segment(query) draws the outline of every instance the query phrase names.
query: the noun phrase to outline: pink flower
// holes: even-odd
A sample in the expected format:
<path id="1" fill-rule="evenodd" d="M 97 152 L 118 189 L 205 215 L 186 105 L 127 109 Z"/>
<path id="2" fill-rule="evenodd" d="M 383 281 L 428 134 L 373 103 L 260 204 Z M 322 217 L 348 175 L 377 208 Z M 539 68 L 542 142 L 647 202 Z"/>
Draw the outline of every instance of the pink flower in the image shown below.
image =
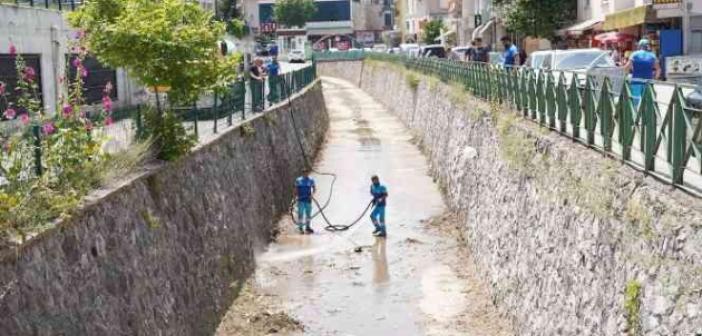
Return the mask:
<path id="1" fill-rule="evenodd" d="M 21 124 L 27 125 L 30 121 L 29 115 L 25 113 L 20 115 L 20 121 L 23 123 Z"/>
<path id="2" fill-rule="evenodd" d="M 63 115 L 66 118 L 70 117 L 72 115 L 73 111 L 73 107 L 69 104 L 64 104 L 62 109 Z"/>
<path id="3" fill-rule="evenodd" d="M 55 127 L 52 122 L 51 124 L 50 122 L 43 125 L 42 128 L 43 133 L 47 135 L 51 134 L 55 131 Z"/>
<path id="4" fill-rule="evenodd" d="M 85 35 L 85 31 L 81 30 L 74 32 L 74 38 L 76 39 L 80 39 L 84 37 Z"/>
<path id="5" fill-rule="evenodd" d="M 72 65 L 77 68 L 81 68 L 82 66 L 82 62 L 80 58 L 76 57 L 72 60 Z"/>
<path id="6" fill-rule="evenodd" d="M 82 67 L 80 69 L 80 73 L 81 77 L 86 78 L 88 75 L 88 70 L 86 68 Z"/>
<path id="7" fill-rule="evenodd" d="M 8 119 L 13 119 L 15 118 L 17 113 L 15 112 L 17 111 L 12 108 L 8 108 L 8 109 L 4 111 L 3 115 Z"/>
<path id="8" fill-rule="evenodd" d="M 6 88 L 6 84 L 2 82 L 0 82 L 0 95 L 3 95 L 5 92 Z"/>
<path id="9" fill-rule="evenodd" d="M 111 112 L 113 107 L 113 105 L 112 101 L 109 96 L 103 96 L 102 100 L 102 104 L 103 108 L 106 112 Z"/>
<path id="10" fill-rule="evenodd" d="M 23 76 L 25 81 L 30 82 L 34 81 L 34 80 L 36 76 L 36 72 L 33 67 L 28 66 L 23 69 Z"/>
<path id="11" fill-rule="evenodd" d="M 108 116 L 105 120 L 104 124 L 106 125 L 104 126 L 108 126 L 113 124 L 113 120 L 112 117 Z"/>
<path id="12" fill-rule="evenodd" d="M 17 50 L 14 44 L 12 43 L 10 43 L 9 48 L 9 52 L 10 56 L 15 56 L 17 54 Z"/>
<path id="13" fill-rule="evenodd" d="M 85 124 L 85 128 L 87 131 L 91 131 L 93 129 L 93 125 L 91 121 L 89 120 L 87 120 Z"/>

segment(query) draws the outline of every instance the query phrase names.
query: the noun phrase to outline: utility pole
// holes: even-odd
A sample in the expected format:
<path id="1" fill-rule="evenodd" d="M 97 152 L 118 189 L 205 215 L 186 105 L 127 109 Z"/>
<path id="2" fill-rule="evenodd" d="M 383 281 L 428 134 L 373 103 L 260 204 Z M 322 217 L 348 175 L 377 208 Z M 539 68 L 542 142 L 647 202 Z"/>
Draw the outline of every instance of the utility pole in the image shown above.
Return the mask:
<path id="1" fill-rule="evenodd" d="M 691 34 L 690 15 L 691 8 L 692 3 L 687 0 L 681 0 L 682 12 L 682 28 L 683 38 L 682 42 L 683 50 L 683 55 L 687 55 L 689 51 L 689 39 Z"/>

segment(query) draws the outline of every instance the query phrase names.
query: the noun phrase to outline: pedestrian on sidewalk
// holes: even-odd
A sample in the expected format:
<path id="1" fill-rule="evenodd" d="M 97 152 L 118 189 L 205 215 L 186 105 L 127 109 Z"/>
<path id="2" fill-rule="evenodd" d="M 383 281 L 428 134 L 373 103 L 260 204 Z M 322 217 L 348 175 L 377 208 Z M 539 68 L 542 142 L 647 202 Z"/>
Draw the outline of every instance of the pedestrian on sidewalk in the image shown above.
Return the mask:
<path id="1" fill-rule="evenodd" d="M 302 176 L 298 177 L 295 182 L 294 195 L 296 196 L 297 206 L 297 224 L 300 234 L 310 233 L 309 234 L 315 233 L 310 227 L 311 222 L 312 202 L 312 198 L 316 190 L 316 185 L 314 180 L 309 176 L 309 172 L 304 172 Z"/>
<path id="2" fill-rule="evenodd" d="M 386 200 L 388 196 L 387 189 L 384 185 L 380 184 L 379 177 L 375 174 L 371 179 L 372 183 L 370 188 L 370 192 L 373 198 L 372 202 L 374 207 L 370 217 L 375 227 L 373 235 L 380 237 L 385 237 L 386 235 L 385 214 Z"/>
<path id="3" fill-rule="evenodd" d="M 510 68 L 510 69 L 519 64 L 519 54 L 518 49 L 512 42 L 511 38 L 508 36 L 503 36 L 501 39 L 504 47 L 504 51 L 502 55 L 502 65 L 506 68 Z"/>
<path id="4" fill-rule="evenodd" d="M 254 112 L 259 112 L 264 110 L 264 97 L 266 72 L 263 66 L 263 60 L 257 57 L 249 70 L 251 91 L 252 95 L 252 107 Z"/>
<path id="5" fill-rule="evenodd" d="M 478 37 L 473 40 L 473 47 L 470 51 L 470 60 L 476 62 L 482 62 L 486 63 L 489 62 L 489 48 L 484 46 L 483 43 L 482 38 Z"/>
<path id="6" fill-rule="evenodd" d="M 633 52 L 625 66 L 625 73 L 632 72 L 632 77 L 630 89 L 634 108 L 638 108 L 639 103 L 647 82 L 653 79 L 659 79 L 661 71 L 657 57 L 650 49 L 650 43 L 648 39 L 641 39 L 638 44 L 639 50 Z"/>

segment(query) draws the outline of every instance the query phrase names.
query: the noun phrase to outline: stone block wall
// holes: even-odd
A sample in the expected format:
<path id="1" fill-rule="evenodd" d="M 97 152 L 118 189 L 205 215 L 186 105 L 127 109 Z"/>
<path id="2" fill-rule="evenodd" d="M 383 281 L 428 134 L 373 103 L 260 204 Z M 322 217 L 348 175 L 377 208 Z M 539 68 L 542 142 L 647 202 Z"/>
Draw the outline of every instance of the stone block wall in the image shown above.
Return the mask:
<path id="1" fill-rule="evenodd" d="M 285 213 L 292 197 L 292 183 L 304 166 L 286 103 L 281 104 L 241 126 L 227 131 L 179 161 L 152 167 L 113 189 L 100 192 L 80 210 L 54 228 L 33 239 L 19 250 L 0 253 L 0 336 L 37 335 L 212 335 L 222 315 L 234 299 L 241 284 L 254 270 L 254 252 L 269 241 L 271 232 L 279 216 Z M 318 82 L 294 98 L 296 121 L 307 152 L 314 154 L 322 143 L 328 126 L 328 118 L 319 82 Z"/>
<path id="2" fill-rule="evenodd" d="M 512 318 L 518 335 L 702 335 L 702 201 L 586 147 L 520 118 L 506 107 L 488 104 L 472 97 L 460 87 L 407 71 L 400 66 L 366 60 L 361 76 L 356 70 L 361 65 L 344 62 L 319 64 L 319 73 L 361 83 L 361 87 L 394 111 L 415 134 L 431 165 L 433 174 L 441 185 L 449 206 L 463 217 L 462 230 L 472 252 L 491 288 L 494 301 L 504 314 Z"/>

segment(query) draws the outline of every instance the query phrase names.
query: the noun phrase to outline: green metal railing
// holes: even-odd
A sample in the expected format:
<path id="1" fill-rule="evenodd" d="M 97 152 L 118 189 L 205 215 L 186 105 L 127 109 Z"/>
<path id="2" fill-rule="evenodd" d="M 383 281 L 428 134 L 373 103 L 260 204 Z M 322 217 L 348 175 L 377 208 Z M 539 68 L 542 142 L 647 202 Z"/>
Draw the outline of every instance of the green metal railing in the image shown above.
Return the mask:
<path id="1" fill-rule="evenodd" d="M 252 87 L 243 80 L 234 82 L 225 90 L 213 94 L 211 105 L 204 107 L 174 107 L 176 112 L 189 127 L 199 138 L 202 132 L 200 128 L 203 122 L 211 122 L 212 132 L 216 134 L 223 127 L 233 125 L 235 116 L 239 116 L 240 120 L 246 120 L 246 102 L 251 100 L 252 106 L 257 103 L 253 99 L 260 99 L 258 103 L 263 108 L 277 103 L 302 90 L 312 83 L 317 78 L 316 65 L 314 64 L 301 69 L 269 78 L 269 92 L 267 100 L 263 93 L 258 95 L 246 89 Z M 113 136 L 127 136 L 119 140 L 128 144 L 137 139 L 141 139 L 144 132 L 144 106 L 136 105 L 115 110 L 112 114 L 115 125 L 103 127 L 102 132 L 110 133 L 111 128 L 132 128 L 133 132 L 128 135 L 115 129 Z M 17 122 L 2 122 L 0 126 L 0 145 L 3 140 L 16 133 L 21 133 L 28 137 L 31 137 L 35 150 L 33 154 L 33 170 L 35 174 L 41 175 L 43 168 L 42 146 L 43 136 L 39 125 L 25 126 Z M 260 88 L 265 88 L 263 83 Z"/>
<path id="2" fill-rule="evenodd" d="M 633 81 L 621 75 L 604 75 L 596 73 L 538 70 L 524 67 L 506 68 L 499 65 L 473 62 L 462 62 L 431 58 L 412 58 L 404 55 L 373 53 L 342 53 L 337 60 L 370 59 L 401 64 L 407 69 L 439 78 L 443 81 L 458 84 L 475 96 L 488 100 L 495 100 L 512 107 L 526 118 L 604 153 L 618 157 L 630 165 L 662 178 L 675 185 L 702 191 L 702 110 L 689 105 L 685 97 L 696 88 L 688 85 L 651 81 Z M 333 52 L 314 55 L 328 61 L 334 60 Z"/>

